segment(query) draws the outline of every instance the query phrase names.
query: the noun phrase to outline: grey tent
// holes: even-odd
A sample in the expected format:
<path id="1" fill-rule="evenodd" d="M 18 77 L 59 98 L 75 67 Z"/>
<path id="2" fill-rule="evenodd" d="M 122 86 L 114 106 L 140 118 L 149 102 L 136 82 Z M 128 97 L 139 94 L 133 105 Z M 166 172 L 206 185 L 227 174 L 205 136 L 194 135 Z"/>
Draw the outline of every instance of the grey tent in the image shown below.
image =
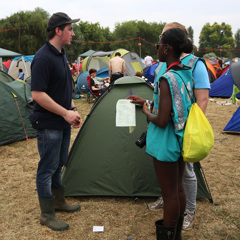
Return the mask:
<path id="1" fill-rule="evenodd" d="M 133 52 L 129 52 L 125 54 L 121 57 L 125 60 L 126 70 L 126 75 L 129 76 L 134 76 L 136 72 L 143 72 L 144 65 L 137 53 Z"/>
<path id="2" fill-rule="evenodd" d="M 232 62 L 232 64 L 230 66 L 232 77 L 235 84 L 238 88 L 239 90 L 240 88 L 240 62 Z"/>
<path id="3" fill-rule="evenodd" d="M 79 132 L 71 149 L 69 156 L 67 165 L 64 170 L 62 181 L 66 188 L 65 192 L 66 196 L 107 196 L 146 197 L 161 196 L 161 190 L 157 178 L 155 174 L 152 157 L 145 153 L 145 146 L 142 150 L 136 146 L 135 142 L 146 129 L 147 125 L 147 120 L 140 107 L 136 107 L 136 129 L 130 134 L 129 129 L 124 127 L 116 127 L 115 121 L 116 109 L 116 104 L 119 99 L 124 99 L 128 96 L 133 94 L 138 95 L 146 99 L 152 99 L 153 89 L 150 85 L 140 78 L 134 76 L 132 77 L 124 77 L 119 79 L 104 92 L 102 96 L 97 100 Z M 198 197 L 212 199 L 211 196 L 201 172 L 200 164 L 196 166 L 196 171 L 198 178 Z"/>
<path id="4" fill-rule="evenodd" d="M 97 51 L 93 53 L 86 58 L 84 60 L 82 64 L 82 70 L 83 72 L 88 71 L 92 68 L 98 70 L 104 67 L 108 67 L 109 65 L 110 57 L 113 53 L 114 51 L 105 52 L 103 51 Z"/>
<path id="5" fill-rule="evenodd" d="M 79 55 L 79 57 L 87 57 L 91 55 L 96 51 L 93 50 L 89 50 Z"/>

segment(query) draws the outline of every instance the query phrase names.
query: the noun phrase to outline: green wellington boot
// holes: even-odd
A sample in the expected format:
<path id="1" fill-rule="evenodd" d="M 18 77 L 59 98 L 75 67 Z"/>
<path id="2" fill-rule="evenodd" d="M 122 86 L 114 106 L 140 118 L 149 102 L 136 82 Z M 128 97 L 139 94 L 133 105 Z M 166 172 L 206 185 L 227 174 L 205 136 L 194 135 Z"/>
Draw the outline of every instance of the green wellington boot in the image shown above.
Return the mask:
<path id="1" fill-rule="evenodd" d="M 51 229 L 55 231 L 63 231 L 68 229 L 69 227 L 69 225 L 62 221 L 56 218 L 54 208 L 54 199 L 40 198 L 39 199 L 40 206 L 41 212 L 40 223 L 41 225 L 45 225 Z"/>
<path id="2" fill-rule="evenodd" d="M 66 204 L 64 193 L 64 187 L 57 189 L 56 188 L 52 188 L 52 192 L 55 197 L 54 202 L 54 207 L 55 211 L 73 212 L 80 211 L 80 205 L 71 205 L 67 203 Z"/>
<path id="3" fill-rule="evenodd" d="M 176 226 L 164 226 L 163 224 L 163 220 L 159 220 L 155 222 L 156 230 L 157 240 L 174 240 L 175 238 Z"/>

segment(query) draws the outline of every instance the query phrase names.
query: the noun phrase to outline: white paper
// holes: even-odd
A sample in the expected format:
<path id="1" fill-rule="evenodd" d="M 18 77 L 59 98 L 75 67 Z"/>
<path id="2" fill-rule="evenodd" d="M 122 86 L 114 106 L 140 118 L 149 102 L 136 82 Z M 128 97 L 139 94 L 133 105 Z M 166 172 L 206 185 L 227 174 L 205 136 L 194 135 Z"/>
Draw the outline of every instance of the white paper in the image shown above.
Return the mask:
<path id="1" fill-rule="evenodd" d="M 104 230 L 104 226 L 93 226 L 93 232 L 103 232 Z"/>
<path id="2" fill-rule="evenodd" d="M 132 100 L 121 99 L 119 100 L 118 101 L 116 107 L 116 127 L 130 127 L 128 126 L 135 127 L 136 125 L 136 113 L 135 104 L 134 104 L 130 102 Z"/>

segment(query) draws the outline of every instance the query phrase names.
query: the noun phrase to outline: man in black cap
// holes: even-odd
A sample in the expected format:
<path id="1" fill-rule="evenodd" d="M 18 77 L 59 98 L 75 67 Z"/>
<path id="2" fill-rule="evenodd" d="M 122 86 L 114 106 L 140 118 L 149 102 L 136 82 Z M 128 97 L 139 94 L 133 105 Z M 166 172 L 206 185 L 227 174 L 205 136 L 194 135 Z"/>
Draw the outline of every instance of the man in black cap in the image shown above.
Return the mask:
<path id="1" fill-rule="evenodd" d="M 80 206 L 67 204 L 64 197 L 64 187 L 61 182 L 62 168 L 67 162 L 68 153 L 70 142 L 71 130 L 71 126 L 75 128 L 79 128 L 81 124 L 81 118 L 72 100 L 72 76 L 68 60 L 63 47 L 70 44 L 74 35 L 72 24 L 79 21 L 79 19 L 72 20 L 67 14 L 59 12 L 52 15 L 49 20 L 47 29 L 48 33 L 48 39 L 44 45 L 37 52 L 31 65 L 31 86 L 32 96 L 35 102 L 33 112 L 29 117 L 33 127 L 37 129 L 37 138 L 40 160 L 38 165 L 36 181 L 38 195 L 41 211 L 40 223 L 47 226 L 51 229 L 57 231 L 62 231 L 68 229 L 69 225 L 55 217 L 55 211 L 75 212 L 80 210 Z"/>

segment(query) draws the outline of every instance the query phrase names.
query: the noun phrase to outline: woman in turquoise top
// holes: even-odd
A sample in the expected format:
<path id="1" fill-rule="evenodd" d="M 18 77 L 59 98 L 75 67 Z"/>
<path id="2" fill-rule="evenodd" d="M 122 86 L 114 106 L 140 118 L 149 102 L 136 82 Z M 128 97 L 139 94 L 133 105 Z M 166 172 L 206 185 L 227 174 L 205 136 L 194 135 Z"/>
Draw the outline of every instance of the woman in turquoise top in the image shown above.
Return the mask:
<path id="1" fill-rule="evenodd" d="M 162 190 L 162 194 L 164 201 L 164 219 L 156 221 L 157 235 L 157 239 L 181 239 L 181 228 L 176 237 L 177 224 L 180 215 L 184 213 L 186 201 L 182 180 L 184 169 L 184 163 L 181 154 L 182 143 L 185 124 L 191 105 L 191 99 L 193 95 L 193 82 L 191 69 L 181 64 L 180 57 L 182 52 L 190 53 L 194 47 L 182 29 L 176 28 L 172 28 L 161 34 L 159 44 L 157 45 L 159 61 L 167 63 L 167 71 L 158 79 L 154 92 L 154 102 L 152 111 L 149 110 L 147 101 L 137 96 L 130 96 L 131 102 L 143 105 L 143 112 L 147 117 L 150 122 L 147 135 L 147 145 L 146 152 L 153 157 L 155 170 Z"/>

